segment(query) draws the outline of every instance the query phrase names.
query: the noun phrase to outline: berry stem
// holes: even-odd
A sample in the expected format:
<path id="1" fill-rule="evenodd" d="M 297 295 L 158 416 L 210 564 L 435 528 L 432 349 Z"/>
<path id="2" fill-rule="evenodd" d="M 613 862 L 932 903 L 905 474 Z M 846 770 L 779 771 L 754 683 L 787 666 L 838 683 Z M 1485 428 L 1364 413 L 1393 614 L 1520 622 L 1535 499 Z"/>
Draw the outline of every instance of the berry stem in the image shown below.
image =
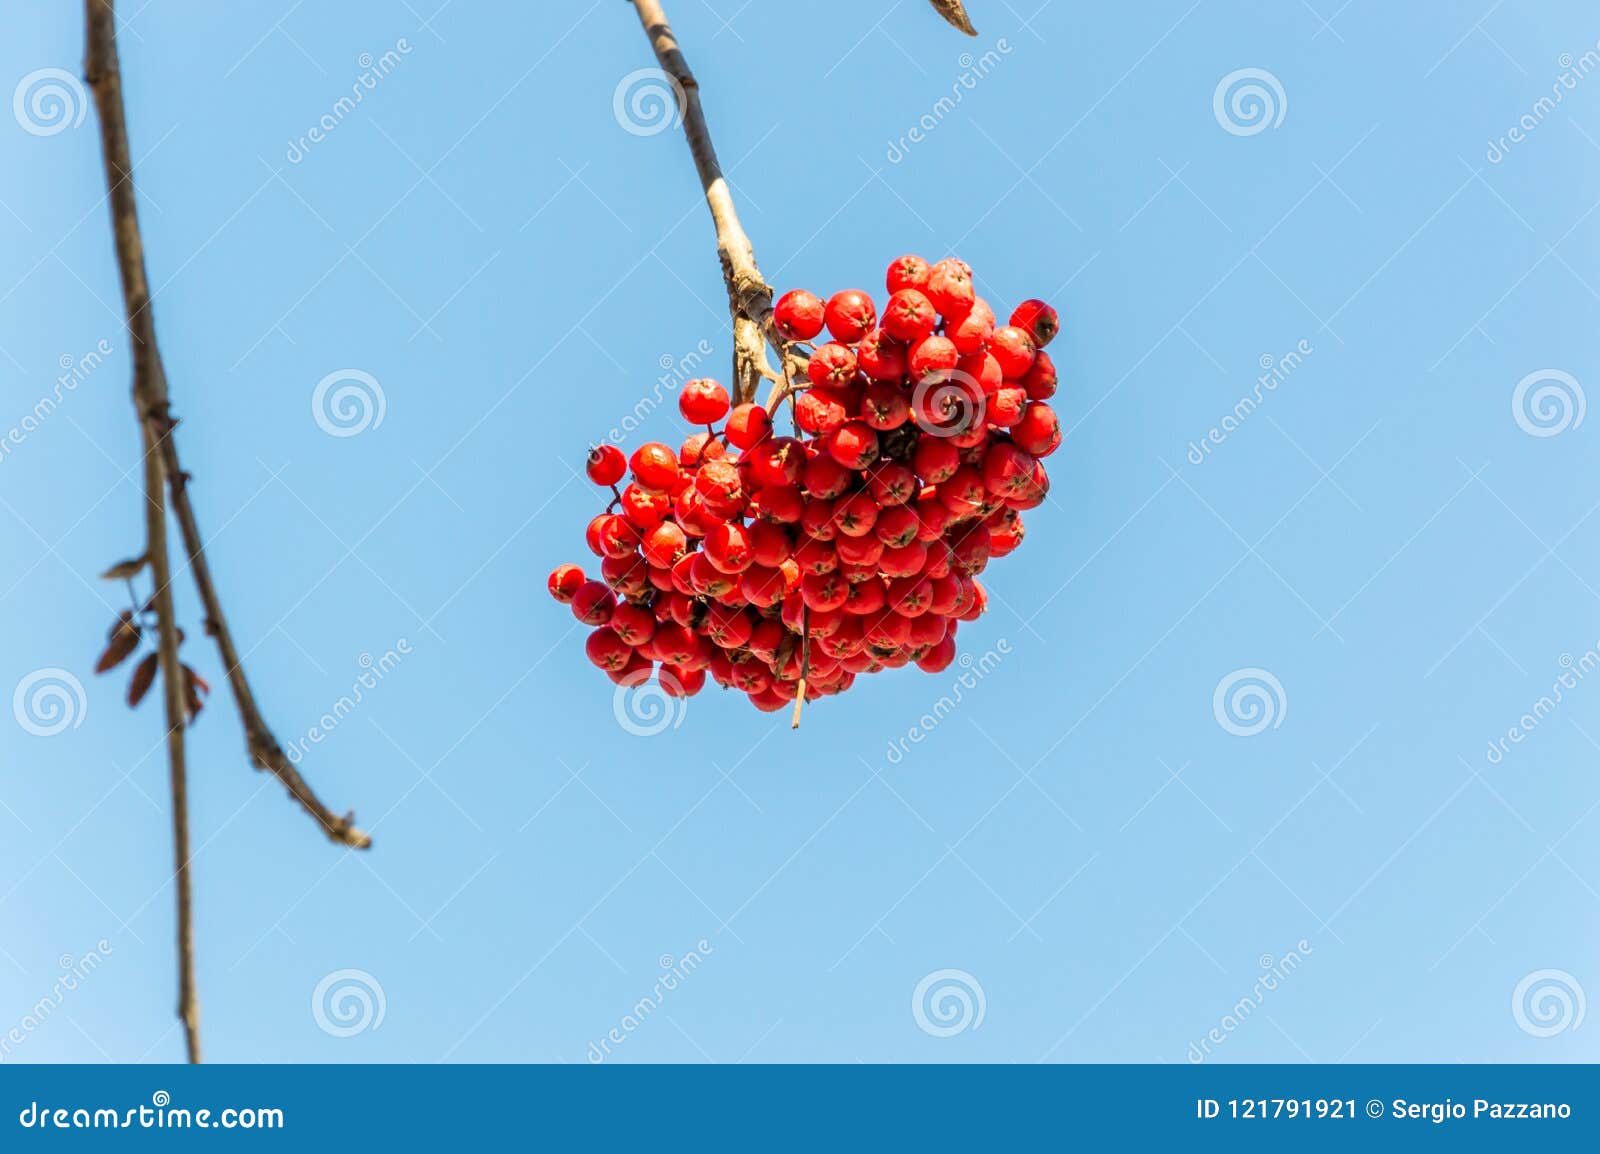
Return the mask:
<path id="1" fill-rule="evenodd" d="M 802 612 L 801 673 L 797 683 L 795 703 L 791 724 L 791 730 L 799 728 L 803 706 L 806 698 L 807 683 L 809 675 L 810 619 L 810 609 L 808 605 Z"/>

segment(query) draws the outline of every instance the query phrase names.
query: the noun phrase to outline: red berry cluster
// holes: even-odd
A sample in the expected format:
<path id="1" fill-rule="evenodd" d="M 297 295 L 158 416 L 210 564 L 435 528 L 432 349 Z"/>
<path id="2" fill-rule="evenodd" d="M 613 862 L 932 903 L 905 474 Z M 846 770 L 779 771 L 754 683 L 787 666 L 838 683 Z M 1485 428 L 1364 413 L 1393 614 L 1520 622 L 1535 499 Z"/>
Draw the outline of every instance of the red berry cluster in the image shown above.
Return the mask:
<path id="1" fill-rule="evenodd" d="M 612 444 L 591 451 L 587 474 L 616 497 L 587 527 L 587 544 L 600 559 L 598 580 L 567 563 L 549 575 L 549 592 L 594 629 L 586 643 L 587 657 L 620 684 L 638 685 L 660 664 L 660 686 L 672 696 L 693 695 L 709 676 L 766 711 L 849 688 L 856 675 L 914 663 L 927 672 L 943 671 L 954 659 L 956 626 L 983 613 L 988 596 L 976 578 L 991 559 L 1012 552 L 1024 537 L 1020 512 L 1043 503 L 1049 482 L 1041 461 L 1061 445 L 1061 428 L 1049 404 L 1058 380 L 1045 346 L 1058 331 L 1056 310 L 1036 299 L 1021 304 L 1004 327 L 974 289 L 970 266 L 953 257 L 931 264 L 906 255 L 889 266 L 883 314 L 866 292 L 846 289 L 825 301 L 804 290 L 789 291 L 775 304 L 774 323 L 794 352 L 809 352 L 808 382 L 792 382 L 794 437 L 776 434 L 767 410 L 751 402 L 732 407 L 724 386 L 710 379 L 686 382 L 678 399 L 681 413 L 697 430 L 675 451 L 661 443 L 644 444 L 628 459 Z"/>

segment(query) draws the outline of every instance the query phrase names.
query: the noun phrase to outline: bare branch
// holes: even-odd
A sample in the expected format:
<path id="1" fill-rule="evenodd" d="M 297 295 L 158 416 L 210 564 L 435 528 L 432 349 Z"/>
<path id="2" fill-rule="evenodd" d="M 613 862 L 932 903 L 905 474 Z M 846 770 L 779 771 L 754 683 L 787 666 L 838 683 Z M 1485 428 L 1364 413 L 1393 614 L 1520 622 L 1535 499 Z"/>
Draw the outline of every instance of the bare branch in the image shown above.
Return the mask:
<path id="1" fill-rule="evenodd" d="M 947 22 L 969 36 L 978 36 L 977 30 L 972 24 L 967 14 L 962 0 L 931 0 L 932 6 Z"/>
<path id="2" fill-rule="evenodd" d="M 216 639 L 255 765 L 276 775 L 288 791 L 334 842 L 357 848 L 369 847 L 371 838 L 355 827 L 353 815 L 338 816 L 324 805 L 293 766 L 259 712 L 220 604 L 187 488 L 188 476 L 181 467 L 174 439 L 168 385 L 156 340 L 138 218 L 116 43 L 114 0 L 86 0 L 86 78 L 93 92 L 98 113 L 116 253 L 134 359 L 133 398 L 149 451 L 157 456 L 205 614 L 205 630 Z M 158 591 L 167 588 L 166 581 L 157 574 Z M 181 692 L 182 683 L 168 677 L 170 694 L 174 681 Z"/>
<path id="3" fill-rule="evenodd" d="M 760 379 L 782 382 L 767 356 L 768 343 L 783 356 L 787 346 L 772 319 L 773 292 L 756 265 L 752 245 L 740 222 L 728 184 L 720 168 L 700 101 L 698 84 L 687 63 L 658 0 L 632 0 L 660 67 L 673 84 L 679 97 L 684 130 L 716 229 L 717 247 L 728 294 L 734 341 L 734 402 L 753 402 Z"/>

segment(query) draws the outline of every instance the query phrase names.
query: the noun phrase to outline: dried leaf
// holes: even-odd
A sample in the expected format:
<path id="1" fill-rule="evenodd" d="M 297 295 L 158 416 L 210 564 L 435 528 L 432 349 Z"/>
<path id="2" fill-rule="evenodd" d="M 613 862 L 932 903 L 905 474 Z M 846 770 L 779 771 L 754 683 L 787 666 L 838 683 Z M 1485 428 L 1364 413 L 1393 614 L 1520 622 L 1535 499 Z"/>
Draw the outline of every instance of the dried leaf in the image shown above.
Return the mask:
<path id="1" fill-rule="evenodd" d="M 127 700 L 130 708 L 137 707 L 149 691 L 157 675 L 159 661 L 158 654 L 152 653 L 145 657 L 135 669 L 128 687 Z"/>
<path id="2" fill-rule="evenodd" d="M 142 571 L 146 564 L 146 558 L 141 555 L 140 557 L 123 560 L 115 564 L 101 574 L 102 579 L 109 580 L 127 580 L 132 578 Z"/>
<path id="3" fill-rule="evenodd" d="M 96 674 L 105 673 L 119 665 L 136 651 L 141 637 L 141 631 L 138 625 L 132 621 L 130 616 L 125 614 L 112 629 L 109 636 L 109 642 L 96 664 L 95 669 Z"/>
<path id="4" fill-rule="evenodd" d="M 186 714 L 191 722 L 204 708 L 204 696 L 210 693 L 210 685 L 190 667 L 183 665 L 185 706 Z"/>

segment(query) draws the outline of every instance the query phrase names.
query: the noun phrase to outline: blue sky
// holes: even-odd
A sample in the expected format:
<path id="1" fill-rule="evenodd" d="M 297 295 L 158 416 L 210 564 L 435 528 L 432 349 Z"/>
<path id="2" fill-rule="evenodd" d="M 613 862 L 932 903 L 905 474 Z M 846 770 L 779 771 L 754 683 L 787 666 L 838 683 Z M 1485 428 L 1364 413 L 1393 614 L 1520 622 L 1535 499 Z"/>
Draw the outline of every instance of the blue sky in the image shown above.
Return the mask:
<path id="1" fill-rule="evenodd" d="M 1600 1034 L 1578 1009 L 1600 991 L 1600 675 L 1600 481 L 1583 393 L 1599 380 L 1600 22 L 1586 5 L 1193 2 L 1106 7 L 971 0 L 980 38 L 962 39 L 913 0 L 877 12 L 827 0 L 805 6 L 676 0 L 670 5 L 762 269 L 777 288 L 880 288 L 883 266 L 901 252 L 964 256 L 995 303 L 1043 295 L 1062 311 L 1059 406 L 1068 435 L 1022 549 L 990 568 L 993 610 L 960 638 L 986 675 L 891 673 L 810 709 L 803 729 L 710 692 L 652 737 L 628 732 L 543 575 L 576 559 L 597 498 L 572 469 L 691 352 L 724 376 L 729 342 L 710 225 L 679 132 L 617 118 L 619 84 L 654 61 L 627 5 L 237 4 L 124 3 L 123 66 L 157 320 L 210 557 L 265 712 L 285 744 L 299 740 L 387 652 L 399 658 L 301 764 L 331 806 L 355 809 L 377 843 L 365 856 L 336 851 L 246 758 L 231 702 L 220 692 L 190 734 L 199 974 L 208 1056 L 221 1061 L 583 1061 L 613 1029 L 612 1061 L 1172 1061 L 1230 1061 L 1597 1060 Z M 0 425 L 14 432 L 0 461 L 0 688 L 65 686 L 66 728 L 17 709 L 0 727 L 0 1034 L 19 1025 L 4 1061 L 176 1061 L 168 803 L 157 716 L 90 669 L 120 594 L 93 575 L 139 547 L 138 457 L 93 112 L 51 69 L 80 70 L 81 22 L 74 6 L 24 0 L 0 51 L 0 80 L 23 101 L 0 125 Z M 221 686 L 188 580 L 178 582 L 189 660 Z M 329 377 L 384 405 L 319 419 L 312 400 Z M 676 437 L 671 401 L 646 411 L 637 439 Z M 63 92 L 54 117 L 26 101 L 26 78 Z M 69 388 L 56 378 L 105 343 L 111 351 Z M 94 951 L 93 974 L 52 993 Z"/>

